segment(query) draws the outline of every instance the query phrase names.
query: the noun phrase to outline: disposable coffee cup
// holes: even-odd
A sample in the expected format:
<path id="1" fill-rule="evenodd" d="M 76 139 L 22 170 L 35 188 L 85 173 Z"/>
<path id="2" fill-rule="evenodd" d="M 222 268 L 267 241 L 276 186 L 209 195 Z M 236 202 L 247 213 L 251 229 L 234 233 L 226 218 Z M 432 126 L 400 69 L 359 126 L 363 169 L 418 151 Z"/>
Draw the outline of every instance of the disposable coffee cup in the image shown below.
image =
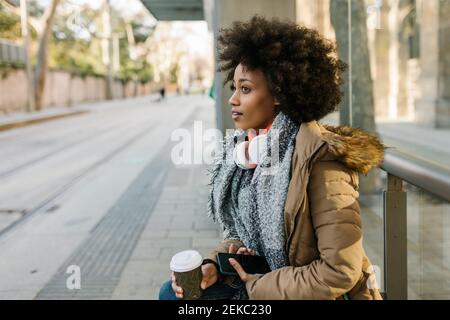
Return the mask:
<path id="1" fill-rule="evenodd" d="M 202 293 L 202 290 L 200 286 L 202 278 L 202 274 L 201 267 L 203 259 L 201 255 L 197 251 L 193 250 L 186 250 L 180 252 L 176 254 L 172 257 L 170 265 L 170 269 L 174 272 L 176 279 L 177 285 L 183 288 L 183 299 L 188 300 L 192 300 L 199 299 Z"/>

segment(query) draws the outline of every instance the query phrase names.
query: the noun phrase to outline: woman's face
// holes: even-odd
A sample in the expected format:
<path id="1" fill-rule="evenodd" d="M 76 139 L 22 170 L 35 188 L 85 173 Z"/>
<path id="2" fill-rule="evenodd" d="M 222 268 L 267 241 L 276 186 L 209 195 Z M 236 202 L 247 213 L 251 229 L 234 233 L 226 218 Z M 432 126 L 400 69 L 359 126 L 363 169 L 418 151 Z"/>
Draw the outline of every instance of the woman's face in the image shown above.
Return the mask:
<path id="1" fill-rule="evenodd" d="M 269 90 L 266 79 L 262 71 L 258 69 L 251 71 L 240 63 L 235 69 L 233 82 L 231 87 L 233 94 L 229 100 L 231 107 L 232 117 L 236 127 L 244 130 L 253 129 L 263 129 L 269 126 L 276 116 L 276 101 Z"/>

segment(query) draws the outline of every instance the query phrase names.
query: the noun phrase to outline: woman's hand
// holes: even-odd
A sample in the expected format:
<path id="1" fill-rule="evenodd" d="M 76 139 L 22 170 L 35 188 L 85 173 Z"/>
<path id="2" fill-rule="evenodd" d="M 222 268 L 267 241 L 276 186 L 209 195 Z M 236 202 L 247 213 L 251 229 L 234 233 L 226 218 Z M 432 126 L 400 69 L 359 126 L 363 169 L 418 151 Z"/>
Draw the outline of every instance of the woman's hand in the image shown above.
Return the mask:
<path id="1" fill-rule="evenodd" d="M 202 275 L 201 288 L 204 290 L 217 282 L 219 277 L 218 271 L 215 265 L 211 263 L 206 264 L 201 266 L 202 270 Z M 254 255 L 257 253 L 253 250 L 245 247 L 241 247 L 236 251 L 234 243 L 229 245 L 229 253 L 232 253 L 248 255 Z M 178 286 L 176 282 L 176 278 L 173 272 L 171 274 L 172 288 L 175 293 L 176 297 L 182 299 L 183 297 L 183 291 L 182 287 Z"/>
<path id="2" fill-rule="evenodd" d="M 240 264 L 235 259 L 231 258 L 229 260 L 230 263 L 234 268 L 237 272 L 242 281 L 245 283 L 255 277 L 255 275 L 250 274 L 246 273 Z"/>
<path id="3" fill-rule="evenodd" d="M 210 263 L 201 266 L 202 272 L 202 278 L 201 285 L 200 285 L 203 290 L 207 288 L 217 282 L 218 278 L 218 273 L 217 269 L 214 264 Z M 172 288 L 175 293 L 176 297 L 182 299 L 183 297 L 183 291 L 182 287 L 178 286 L 176 282 L 176 278 L 173 272 L 172 271 L 171 278 L 172 284 Z"/>
<path id="4" fill-rule="evenodd" d="M 182 299 L 183 297 L 183 291 L 182 287 L 178 286 L 176 283 L 176 278 L 173 272 L 171 274 L 172 288 L 177 298 Z"/>
<path id="5" fill-rule="evenodd" d="M 245 283 L 254 277 L 256 277 L 254 275 L 246 273 L 242 267 L 235 259 L 231 258 L 229 260 L 230 263 L 234 268 L 237 272 L 242 281 Z M 234 252 L 234 244 L 230 244 L 229 251 L 229 253 L 234 253 L 248 255 L 254 255 L 256 254 L 255 250 L 248 248 L 244 247 L 240 247 L 237 251 L 238 252 Z"/>
<path id="6" fill-rule="evenodd" d="M 240 247 L 236 252 L 235 247 L 235 246 L 232 242 L 229 247 L 229 253 L 243 254 L 246 255 L 254 255 L 256 254 L 255 250 L 245 247 Z"/>

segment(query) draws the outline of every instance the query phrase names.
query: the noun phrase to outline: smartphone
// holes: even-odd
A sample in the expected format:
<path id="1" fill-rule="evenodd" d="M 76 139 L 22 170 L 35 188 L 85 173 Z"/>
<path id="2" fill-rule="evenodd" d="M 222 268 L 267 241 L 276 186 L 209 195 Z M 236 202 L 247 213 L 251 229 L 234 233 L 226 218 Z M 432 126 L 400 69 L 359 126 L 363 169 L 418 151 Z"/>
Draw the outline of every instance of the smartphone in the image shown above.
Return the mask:
<path id="1" fill-rule="evenodd" d="M 269 266 L 265 257 L 256 255 L 231 254 L 229 253 L 217 253 L 217 259 L 221 274 L 226 275 L 238 275 L 237 271 L 234 268 L 230 263 L 228 259 L 233 258 L 240 263 L 244 270 L 246 272 L 250 274 L 264 274 L 270 272 L 271 270 Z"/>

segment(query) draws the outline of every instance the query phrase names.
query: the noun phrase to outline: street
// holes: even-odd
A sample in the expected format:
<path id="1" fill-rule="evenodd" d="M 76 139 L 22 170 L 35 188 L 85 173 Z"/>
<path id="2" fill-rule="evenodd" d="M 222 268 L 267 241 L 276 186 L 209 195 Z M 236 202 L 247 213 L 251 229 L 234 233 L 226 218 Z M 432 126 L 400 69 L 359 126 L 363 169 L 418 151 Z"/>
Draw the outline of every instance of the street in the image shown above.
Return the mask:
<path id="1" fill-rule="evenodd" d="M 91 299 L 155 299 L 161 282 L 169 278 L 168 265 L 171 255 L 180 250 L 196 248 L 204 254 L 220 241 L 217 227 L 211 223 L 206 215 L 207 183 L 204 166 L 200 165 L 181 167 L 172 165 L 170 154 L 174 142 L 170 141 L 171 133 L 178 128 L 191 129 L 195 120 L 202 120 L 205 126 L 213 128 L 213 102 L 208 96 L 170 97 L 163 102 L 154 102 L 149 96 L 91 105 L 87 113 L 7 131 L 0 133 L 0 281 L 0 299 L 68 298 Z M 66 282 L 68 265 L 80 267 L 81 289 L 67 289 Z"/>

